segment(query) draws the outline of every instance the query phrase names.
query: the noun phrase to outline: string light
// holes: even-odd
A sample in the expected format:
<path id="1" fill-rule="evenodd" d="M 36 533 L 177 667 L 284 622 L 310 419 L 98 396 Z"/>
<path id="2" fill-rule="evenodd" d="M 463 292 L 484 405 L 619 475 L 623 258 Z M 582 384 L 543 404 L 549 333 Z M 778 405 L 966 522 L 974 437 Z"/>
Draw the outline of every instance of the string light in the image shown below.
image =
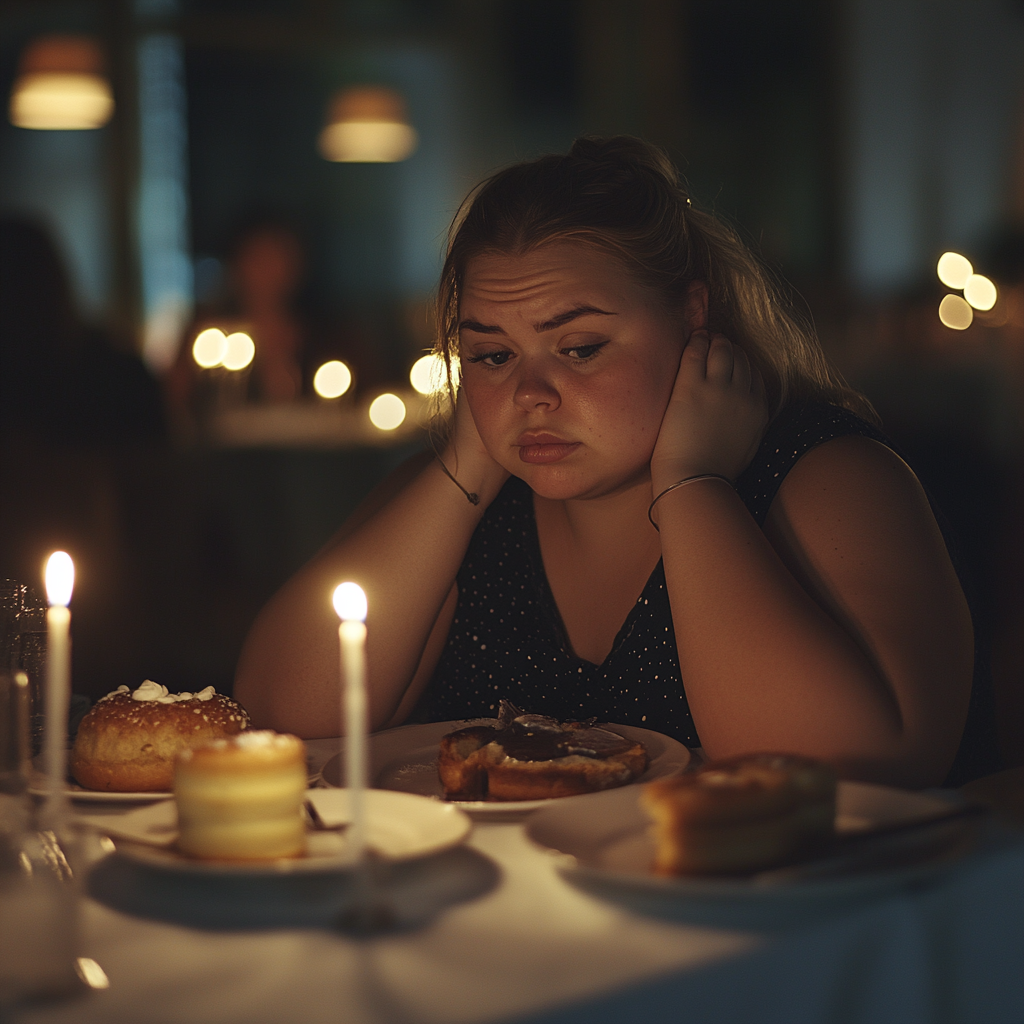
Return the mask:
<path id="1" fill-rule="evenodd" d="M 340 360 L 332 360 L 321 365 L 314 375 L 313 383 L 314 389 L 319 396 L 326 399 L 332 399 L 340 397 L 348 391 L 352 382 L 352 374 L 348 366 Z"/>
<path id="2" fill-rule="evenodd" d="M 998 294 L 995 284 L 988 278 L 979 274 L 972 274 L 966 281 L 963 287 L 964 297 L 971 306 L 980 311 L 987 311 L 993 308 L 997 300 Z"/>
<path id="3" fill-rule="evenodd" d="M 369 417 L 372 424 L 382 431 L 388 431 L 396 429 L 404 420 L 406 416 L 406 406 L 400 397 L 391 393 L 384 393 L 375 398 L 369 408 Z"/>
<path id="4" fill-rule="evenodd" d="M 209 328 L 200 332 L 193 343 L 192 352 L 194 361 L 203 369 L 211 369 L 222 364 L 227 350 L 227 340 L 225 334 L 219 328 Z"/>
<path id="5" fill-rule="evenodd" d="M 957 253 L 952 251 L 941 254 L 937 264 L 937 274 L 940 281 L 948 287 L 957 290 L 963 289 L 968 279 L 973 273 L 973 268 L 969 260 Z"/>
<path id="6" fill-rule="evenodd" d="M 947 294 L 940 303 L 938 312 L 940 320 L 945 326 L 955 330 L 966 330 L 972 323 L 974 314 L 970 304 L 959 295 Z"/>

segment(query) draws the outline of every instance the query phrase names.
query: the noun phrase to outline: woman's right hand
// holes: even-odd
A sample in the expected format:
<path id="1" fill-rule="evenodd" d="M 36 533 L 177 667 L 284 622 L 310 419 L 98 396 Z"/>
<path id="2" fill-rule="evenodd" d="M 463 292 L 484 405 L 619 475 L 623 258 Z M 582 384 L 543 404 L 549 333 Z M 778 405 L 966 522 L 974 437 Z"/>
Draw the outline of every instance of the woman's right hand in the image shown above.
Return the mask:
<path id="1" fill-rule="evenodd" d="M 463 389 L 460 388 L 457 395 L 453 427 L 450 438 L 440 457 L 446 468 L 467 491 L 479 494 L 484 507 L 495 497 L 510 475 L 508 471 L 498 464 L 489 453 L 480 435 Z"/>
<path id="2" fill-rule="evenodd" d="M 651 461 L 652 484 L 655 494 L 677 481 L 693 475 L 708 474 L 724 475 L 733 482 L 750 462 L 757 449 L 769 419 L 762 379 L 742 349 L 720 334 L 710 335 L 703 329 L 692 334 L 683 350 L 676 380 Z"/>

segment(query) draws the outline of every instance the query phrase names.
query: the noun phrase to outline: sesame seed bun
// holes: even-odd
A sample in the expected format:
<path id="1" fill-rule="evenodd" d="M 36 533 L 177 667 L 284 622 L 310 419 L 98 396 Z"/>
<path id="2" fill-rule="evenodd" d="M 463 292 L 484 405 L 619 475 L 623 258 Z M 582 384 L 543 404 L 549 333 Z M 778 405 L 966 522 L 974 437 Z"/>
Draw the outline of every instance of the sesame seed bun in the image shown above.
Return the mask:
<path id="1" fill-rule="evenodd" d="M 212 740 L 237 734 L 250 726 L 248 714 L 238 703 L 224 695 L 215 693 L 208 699 L 193 698 L 166 703 L 155 700 L 137 700 L 124 690 L 102 698 L 82 720 L 71 752 L 70 769 L 75 780 L 86 789 L 115 792 L 140 792 L 169 791 L 173 788 L 175 756 L 181 751 L 205 744 Z"/>

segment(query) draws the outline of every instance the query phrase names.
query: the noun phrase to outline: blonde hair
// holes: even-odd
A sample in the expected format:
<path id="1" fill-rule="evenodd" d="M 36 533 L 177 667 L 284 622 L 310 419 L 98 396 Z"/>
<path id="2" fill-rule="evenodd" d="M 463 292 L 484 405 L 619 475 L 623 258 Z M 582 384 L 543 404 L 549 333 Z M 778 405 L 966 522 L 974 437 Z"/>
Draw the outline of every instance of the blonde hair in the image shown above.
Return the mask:
<path id="1" fill-rule="evenodd" d="M 811 327 L 788 308 L 771 276 L 731 228 L 711 214 L 694 208 L 674 166 L 663 151 L 634 137 L 579 137 L 566 155 L 551 155 L 504 169 L 479 184 L 464 201 L 452 223 L 438 292 L 436 350 L 447 363 L 450 396 L 454 394 L 452 364 L 458 357 L 459 296 L 469 260 L 485 254 L 519 255 L 551 241 L 570 239 L 616 255 L 638 281 L 654 289 L 671 312 L 680 312 L 690 282 L 703 281 L 708 288 L 708 328 L 739 344 L 762 375 L 772 417 L 791 401 L 819 400 L 842 406 L 876 423 L 878 418 L 867 399 L 849 386 L 827 360 Z"/>

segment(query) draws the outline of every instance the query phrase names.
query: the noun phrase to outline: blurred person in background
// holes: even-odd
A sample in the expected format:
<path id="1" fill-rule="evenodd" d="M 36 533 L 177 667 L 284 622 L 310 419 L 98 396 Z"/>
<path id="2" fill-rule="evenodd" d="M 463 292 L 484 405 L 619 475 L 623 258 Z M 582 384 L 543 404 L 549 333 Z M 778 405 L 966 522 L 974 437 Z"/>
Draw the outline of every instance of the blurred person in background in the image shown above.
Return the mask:
<path id="1" fill-rule="evenodd" d="M 379 376 L 365 345 L 349 329 L 340 329 L 314 307 L 307 284 L 308 259 L 299 233 L 285 221 L 261 215 L 248 218 L 236 231 L 228 249 L 225 293 L 200 311 L 166 383 L 172 407 L 180 409 L 194 402 L 199 371 L 192 357 L 191 343 L 202 328 L 217 327 L 228 333 L 238 329 L 249 334 L 255 345 L 255 355 L 246 385 L 245 399 L 256 402 L 289 402 L 313 394 L 312 380 L 317 368 L 329 359 L 344 359 L 360 384 Z"/>
<path id="2" fill-rule="evenodd" d="M 158 384 L 138 357 L 115 347 L 107 335 L 80 317 L 62 258 L 47 230 L 27 218 L 0 217 L 0 432 L 5 436 L 22 435 L 57 444 L 102 445 L 161 440 L 164 425 Z"/>
<path id="3" fill-rule="evenodd" d="M 54 549 L 67 549 L 76 562 L 74 672 L 75 692 L 99 696 L 123 682 L 138 685 L 135 675 L 142 625 L 143 589 L 139 550 L 150 540 L 134 531 L 130 507 L 133 493 L 143 489 L 159 461 L 165 432 L 160 387 L 138 356 L 116 347 L 109 336 L 79 315 L 67 270 L 49 231 L 27 217 L 0 217 L 0 578 L 12 578 L 40 588 L 43 560 Z"/>

